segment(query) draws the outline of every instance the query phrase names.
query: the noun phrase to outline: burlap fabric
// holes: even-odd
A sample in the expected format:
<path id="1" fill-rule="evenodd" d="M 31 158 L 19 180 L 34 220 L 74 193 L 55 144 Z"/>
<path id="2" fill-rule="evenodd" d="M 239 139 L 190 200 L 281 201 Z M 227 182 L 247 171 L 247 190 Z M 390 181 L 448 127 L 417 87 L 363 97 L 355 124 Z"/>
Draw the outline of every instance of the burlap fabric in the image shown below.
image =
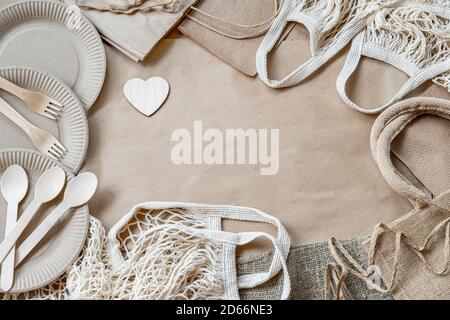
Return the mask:
<path id="1" fill-rule="evenodd" d="M 322 242 L 309 245 L 292 247 L 287 262 L 289 272 L 291 279 L 291 292 L 290 299 L 301 300 L 320 300 L 325 299 L 325 285 L 324 272 L 328 264 L 333 261 L 327 242 Z M 241 290 L 240 295 L 242 299 L 279 299 L 282 291 L 282 275 L 280 274 L 268 282 L 255 288 L 251 289 Z M 387 294 L 382 294 L 374 290 L 369 290 L 365 283 L 356 277 L 350 277 L 346 287 L 352 295 L 354 299 L 367 300 L 387 300 L 392 298 Z M 259 271 L 267 270 L 272 260 L 272 251 L 265 254 L 251 257 L 243 257 L 238 260 L 238 274 L 249 274 Z M 362 239 L 359 238 L 343 241 L 344 248 L 363 266 L 367 266 L 367 257 L 361 245 Z"/>
<path id="2" fill-rule="evenodd" d="M 399 173 L 390 160 L 390 145 L 395 138 L 411 121 L 420 116 L 430 114 L 450 120 L 450 101 L 446 100 L 430 98 L 414 98 L 398 103 L 381 114 L 374 124 L 371 136 L 371 145 L 373 154 L 383 176 L 392 187 L 411 201 L 415 207 L 410 213 L 386 225 L 382 223 L 376 227 L 371 238 L 364 243 L 365 250 L 369 253 L 369 265 L 378 266 L 382 277 L 390 291 L 396 299 L 450 299 L 449 257 L 450 253 L 450 192 L 445 193 L 435 198 L 426 190 L 421 189 L 415 186 Z"/>

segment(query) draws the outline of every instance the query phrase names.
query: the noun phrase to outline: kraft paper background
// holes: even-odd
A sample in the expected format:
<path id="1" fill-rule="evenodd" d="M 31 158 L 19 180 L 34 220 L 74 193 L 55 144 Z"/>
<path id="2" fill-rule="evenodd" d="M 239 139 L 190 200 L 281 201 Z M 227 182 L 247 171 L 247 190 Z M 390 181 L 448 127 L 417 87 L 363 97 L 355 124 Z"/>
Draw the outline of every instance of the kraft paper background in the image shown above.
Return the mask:
<path id="1" fill-rule="evenodd" d="M 100 218 L 106 227 L 110 227 L 137 202 L 155 200 L 186 201 L 217 204 L 231 204 L 259 208 L 280 218 L 287 228 L 295 245 L 325 241 L 331 236 L 346 238 L 368 234 L 376 223 L 382 221 L 389 222 L 409 211 L 411 205 L 387 185 L 380 175 L 369 150 L 369 135 L 374 117 L 360 114 L 348 108 L 340 101 L 335 88 L 335 80 L 345 58 L 343 53 L 303 85 L 283 90 L 270 89 L 257 79 L 248 78 L 190 40 L 162 40 L 145 64 L 136 65 L 107 46 L 108 70 L 105 86 L 98 102 L 89 113 L 89 120 L 91 141 L 84 170 L 91 170 L 99 175 L 100 187 L 90 206 L 92 214 Z M 176 144 L 170 141 L 172 131 L 178 128 L 186 128 L 192 132 L 194 120 L 202 120 L 204 128 L 280 129 L 280 170 L 276 176 L 261 176 L 258 166 L 248 165 L 216 166 L 196 165 L 174 165 L 170 158 L 171 149 Z M 172 86 L 169 98 L 160 110 L 150 118 L 146 118 L 131 107 L 122 94 L 122 87 L 128 79 L 136 77 L 146 79 L 152 76 L 164 76 Z M 364 97 L 365 102 L 376 101 L 388 94 L 393 94 L 406 76 L 375 61 L 366 61 L 358 74 L 368 80 L 355 82 L 353 89 L 356 98 Z M 285 41 L 274 56 L 271 63 L 274 75 L 282 76 L 310 54 L 307 40 Z M 234 230 L 248 228 L 241 224 L 228 227 Z"/>

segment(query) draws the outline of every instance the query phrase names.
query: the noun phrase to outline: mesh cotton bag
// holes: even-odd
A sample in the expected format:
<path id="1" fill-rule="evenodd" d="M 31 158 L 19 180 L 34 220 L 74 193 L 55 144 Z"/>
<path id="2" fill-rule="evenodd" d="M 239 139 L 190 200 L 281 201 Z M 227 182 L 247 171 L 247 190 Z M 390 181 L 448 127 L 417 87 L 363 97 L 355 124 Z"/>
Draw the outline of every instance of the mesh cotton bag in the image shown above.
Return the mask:
<path id="1" fill-rule="evenodd" d="M 383 7 L 394 3 L 399 0 L 285 0 L 278 15 L 267 33 L 256 54 L 256 65 L 259 76 L 264 83 L 273 88 L 289 87 L 296 84 L 308 77 L 328 61 L 349 43 L 359 32 L 365 28 L 367 21 L 372 14 Z M 288 22 L 302 23 L 308 30 L 310 34 L 310 46 L 312 57 L 284 78 L 280 80 L 269 79 L 267 64 L 268 55 L 276 46 Z"/>
<path id="2" fill-rule="evenodd" d="M 416 1 L 402 1 L 390 7 L 386 7 L 377 12 L 366 28 L 357 35 L 352 42 L 351 49 L 343 69 L 337 80 L 337 88 L 340 96 L 349 107 L 364 113 L 379 113 L 402 98 L 425 82 L 431 79 L 450 90 L 450 29 L 450 0 L 418 0 Z M 357 68 L 362 56 L 380 60 L 392 65 L 406 73 L 410 78 L 393 98 L 383 106 L 364 108 L 359 106 L 350 99 L 346 92 L 347 81 Z"/>
<path id="3" fill-rule="evenodd" d="M 286 230 L 277 219 L 256 209 L 227 206 L 214 206 L 180 203 L 149 202 L 136 206 L 115 225 L 106 238 L 104 230 L 98 220 L 92 217 L 88 240 L 80 258 L 62 278 L 45 288 L 31 292 L 15 295 L 3 295 L 2 299 L 197 299 L 239 299 L 239 289 L 255 287 L 266 282 L 283 270 L 283 286 L 281 298 L 287 299 L 290 292 L 290 283 L 286 262 L 290 247 L 290 241 Z M 236 246 L 246 244 L 260 237 L 268 239 L 273 243 L 275 253 L 269 270 L 241 276 L 237 276 L 236 265 Z M 228 219 L 258 222 L 272 224 L 278 231 L 277 237 L 261 232 L 232 233 L 220 230 L 222 219 Z"/>
<path id="4" fill-rule="evenodd" d="M 331 292 L 335 292 L 335 297 L 339 299 L 346 298 L 345 285 L 347 275 L 352 274 L 366 281 L 370 288 L 383 292 L 390 292 L 395 299 L 450 299 L 450 192 L 434 197 L 430 193 L 419 188 L 408 181 L 394 166 L 391 160 L 391 143 L 395 138 L 411 121 L 423 115 L 433 115 L 445 118 L 450 120 L 450 102 L 446 100 L 430 98 L 414 98 L 400 102 L 389 108 L 376 120 L 371 133 L 371 145 L 373 154 L 383 176 L 393 188 L 412 202 L 415 208 L 410 212 L 402 217 L 388 224 L 381 223 L 375 227 L 372 235 L 363 244 L 368 256 L 368 269 L 363 269 L 336 240 L 332 239 L 329 243 L 336 261 L 331 267 L 334 273 L 333 277 L 328 277 L 327 282 Z M 344 255 L 343 259 L 337 258 L 338 252 Z M 352 267 L 344 263 L 346 257 Z"/>

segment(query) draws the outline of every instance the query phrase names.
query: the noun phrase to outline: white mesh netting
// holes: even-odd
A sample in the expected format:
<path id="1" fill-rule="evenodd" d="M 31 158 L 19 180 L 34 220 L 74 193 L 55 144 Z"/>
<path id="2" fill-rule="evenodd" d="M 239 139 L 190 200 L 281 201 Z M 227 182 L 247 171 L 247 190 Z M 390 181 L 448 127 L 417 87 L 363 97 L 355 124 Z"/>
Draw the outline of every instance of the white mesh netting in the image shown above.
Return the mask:
<path id="1" fill-rule="evenodd" d="M 365 35 L 365 42 L 391 52 L 419 68 L 429 67 L 437 63 L 450 60 L 450 19 L 448 18 L 450 10 L 450 1 L 446 0 L 422 0 L 416 2 L 436 6 L 436 12 L 412 6 L 404 6 L 389 8 L 385 8 L 377 13 L 375 17 L 368 25 Z M 434 78 L 433 82 L 450 90 L 450 73 L 445 73 Z"/>
<path id="2" fill-rule="evenodd" d="M 223 280 L 221 268 L 220 245 L 180 231 L 175 226 L 180 225 L 198 228 L 206 228 L 201 218 L 182 209 L 150 210 L 138 209 L 128 222 L 115 236 L 119 242 L 122 259 L 119 263 L 111 263 L 110 255 L 111 245 L 107 239 L 105 230 L 98 219 L 90 217 L 90 228 L 85 246 L 79 258 L 67 272 L 57 280 L 44 288 L 20 294 L 0 294 L 0 299 L 179 299 L 220 299 L 223 295 Z"/>

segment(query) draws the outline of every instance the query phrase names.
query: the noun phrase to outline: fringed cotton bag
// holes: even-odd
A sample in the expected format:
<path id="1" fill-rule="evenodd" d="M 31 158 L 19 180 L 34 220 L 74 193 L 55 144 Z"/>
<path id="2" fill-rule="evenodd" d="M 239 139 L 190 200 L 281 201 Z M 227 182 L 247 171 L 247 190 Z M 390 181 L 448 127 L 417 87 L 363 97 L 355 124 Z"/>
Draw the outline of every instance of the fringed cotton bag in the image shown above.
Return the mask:
<path id="1" fill-rule="evenodd" d="M 381 292 L 390 292 L 395 299 L 450 299 L 450 191 L 435 198 L 428 192 L 415 186 L 399 173 L 392 163 L 390 146 L 395 137 L 412 121 L 422 115 L 435 115 L 450 120 L 450 101 L 431 98 L 415 98 L 400 102 L 388 109 L 376 120 L 371 135 L 371 145 L 373 154 L 383 176 L 393 188 L 412 202 L 416 208 L 404 216 L 388 224 L 382 223 L 376 226 L 371 237 L 363 243 L 368 256 L 368 269 L 363 269 L 336 240 L 332 239 L 329 244 L 336 262 L 329 266 L 334 271 L 334 276 L 327 279 L 329 292 L 334 293 L 334 297 L 338 299 L 348 298 L 345 289 L 346 277 L 351 274 L 365 280 L 371 288 Z M 339 251 L 350 262 L 350 266 L 337 256 Z"/>
<path id="2" fill-rule="evenodd" d="M 360 112 L 372 114 L 381 112 L 389 106 L 398 101 L 425 82 L 431 79 L 450 90 L 450 0 L 418 0 L 416 1 L 403 1 L 394 6 L 381 9 L 370 22 L 365 30 L 354 38 L 349 55 L 342 71 L 337 80 L 337 88 L 340 96 L 348 106 Z M 406 73 L 410 78 L 393 98 L 383 106 L 371 108 L 364 108 L 351 101 L 346 92 L 347 81 L 357 68 L 362 56 L 379 60 L 390 64 Z"/>
<path id="3" fill-rule="evenodd" d="M 259 76 L 264 83 L 273 88 L 279 88 L 291 86 L 297 84 L 312 74 L 340 51 L 360 32 L 364 29 L 370 16 L 378 10 L 399 0 L 285 0 L 279 14 L 268 31 L 256 54 L 256 65 Z M 269 79 L 267 61 L 269 53 L 274 49 L 289 21 L 302 24 L 308 29 L 310 36 L 310 46 L 312 57 L 284 78 L 280 80 Z"/>
<path id="4" fill-rule="evenodd" d="M 81 256 L 62 278 L 42 289 L 17 295 L 0 295 L 4 299 L 171 299 L 239 299 L 239 289 L 255 287 L 266 282 L 283 270 L 283 285 L 280 297 L 287 300 L 290 293 L 290 279 L 287 270 L 286 261 L 290 247 L 290 242 L 287 232 L 278 219 L 256 209 L 226 206 L 213 206 L 179 203 L 150 202 L 136 206 L 113 227 L 106 238 L 101 222 L 92 217 L 88 240 Z M 244 245 L 260 237 L 268 239 L 273 243 L 275 254 L 268 270 L 237 277 L 236 268 L 236 246 Z M 278 232 L 277 237 L 261 232 L 250 232 L 236 233 L 221 231 L 221 221 L 228 219 L 266 223 L 276 226 Z"/>

